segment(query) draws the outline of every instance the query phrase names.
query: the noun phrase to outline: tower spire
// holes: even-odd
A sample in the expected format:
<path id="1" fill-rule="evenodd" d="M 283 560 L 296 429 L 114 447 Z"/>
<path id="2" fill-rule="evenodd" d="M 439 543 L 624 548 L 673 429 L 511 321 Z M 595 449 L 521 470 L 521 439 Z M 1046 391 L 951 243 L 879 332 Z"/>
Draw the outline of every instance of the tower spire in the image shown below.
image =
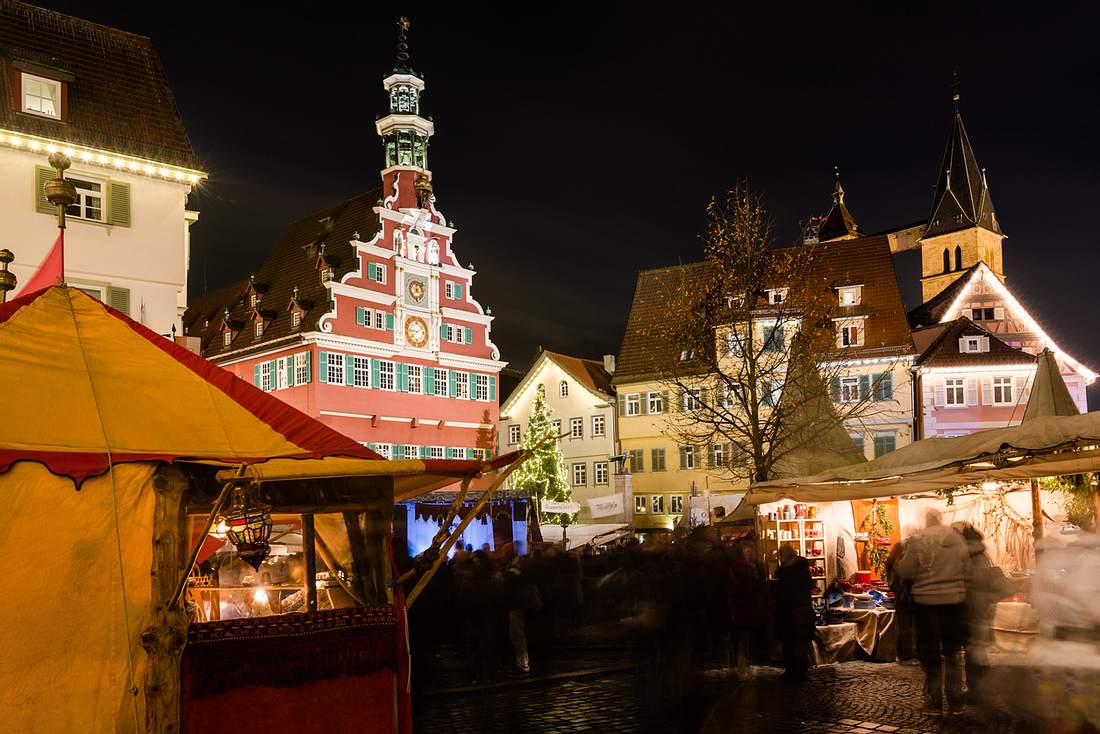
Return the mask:
<path id="1" fill-rule="evenodd" d="M 397 62 L 393 72 L 413 73 L 409 65 L 410 56 L 408 51 L 407 34 L 411 24 L 407 17 L 402 16 L 398 19 L 397 24 L 399 29 L 396 58 Z"/>
<path id="2" fill-rule="evenodd" d="M 954 109 L 951 132 L 944 155 L 924 238 L 975 227 L 979 227 L 997 234 L 1003 234 L 999 227 L 990 195 L 984 169 L 979 166 L 964 126 L 958 107 L 959 96 L 957 76 L 953 95 Z"/>
<path id="3" fill-rule="evenodd" d="M 845 194 L 840 177 L 839 166 L 834 166 L 834 187 L 832 197 L 832 207 L 822 220 L 818 232 L 818 241 L 823 242 L 839 239 L 850 239 L 862 236 L 857 223 L 844 202 Z"/>
<path id="4" fill-rule="evenodd" d="M 834 206 L 842 205 L 844 202 L 844 190 L 840 178 L 839 166 L 834 165 L 834 170 L 835 182 L 833 196 L 833 200 Z"/>

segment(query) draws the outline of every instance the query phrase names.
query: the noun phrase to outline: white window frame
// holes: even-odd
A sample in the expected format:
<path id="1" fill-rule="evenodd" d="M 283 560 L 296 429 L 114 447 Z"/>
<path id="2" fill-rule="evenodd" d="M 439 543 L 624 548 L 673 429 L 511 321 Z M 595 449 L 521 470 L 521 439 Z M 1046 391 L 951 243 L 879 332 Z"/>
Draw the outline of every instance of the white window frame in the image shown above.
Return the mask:
<path id="1" fill-rule="evenodd" d="M 405 445 L 403 452 L 403 458 L 407 459 L 414 458 L 419 458 L 419 447 L 415 445 Z"/>
<path id="2" fill-rule="evenodd" d="M 61 120 L 62 88 L 62 82 L 21 71 L 21 91 L 20 110 L 27 114 L 57 120 Z M 28 89 L 28 82 L 33 82 L 43 86 L 52 91 L 52 95 L 37 94 L 31 95 Z M 49 101 L 53 107 L 53 113 L 41 110 L 41 101 Z M 34 109 L 28 105 L 28 98 L 33 96 L 38 102 L 39 109 Z"/>
<path id="3" fill-rule="evenodd" d="M 285 359 L 276 359 L 276 389 L 286 389 L 289 385 L 289 380 L 287 367 Z"/>
<path id="4" fill-rule="evenodd" d="M 291 323 L 292 329 L 297 329 L 301 326 L 302 313 L 296 310 L 291 313 Z"/>
<path id="5" fill-rule="evenodd" d="M 863 346 L 864 342 L 864 330 L 862 321 L 843 321 L 838 324 L 838 332 L 837 343 L 840 348 L 846 348 Z"/>
<path id="6" fill-rule="evenodd" d="M 375 329 L 384 330 L 385 328 L 385 312 L 378 310 L 374 310 L 373 313 L 374 325 L 373 323 Z"/>
<path id="7" fill-rule="evenodd" d="M 295 355 L 294 359 L 295 371 L 295 385 L 307 384 L 311 356 L 309 352 L 304 352 Z"/>
<path id="8" fill-rule="evenodd" d="M 332 384 L 344 385 L 345 360 L 343 354 L 329 353 L 327 361 L 327 382 Z"/>
<path id="9" fill-rule="evenodd" d="M 697 468 L 695 447 L 690 445 L 681 446 L 681 455 L 684 459 L 683 464 L 679 469 L 686 470 L 693 470 Z"/>
<path id="10" fill-rule="evenodd" d="M 474 399 L 480 401 L 489 401 L 489 379 L 487 375 L 481 374 L 474 374 Z"/>
<path id="11" fill-rule="evenodd" d="M 570 418 L 570 440 L 583 439 L 583 427 L 584 423 L 583 418 L 578 417 Z"/>
<path id="12" fill-rule="evenodd" d="M 522 434 L 521 427 L 519 424 L 513 424 L 509 426 L 508 441 L 509 445 L 517 445 L 520 443 Z"/>
<path id="13" fill-rule="evenodd" d="M 593 467 L 594 485 L 599 486 L 607 485 L 609 482 L 609 467 L 608 462 L 594 462 Z"/>
<path id="14" fill-rule="evenodd" d="M 844 376 L 839 378 L 839 386 L 838 403 L 858 403 L 860 400 L 860 381 L 858 376 Z"/>
<path id="15" fill-rule="evenodd" d="M 604 437 L 606 430 L 606 420 L 604 415 L 595 415 L 591 417 L 591 432 L 593 437 Z"/>
<path id="16" fill-rule="evenodd" d="M 861 304 L 862 289 L 862 285 L 854 285 L 852 286 L 843 286 L 838 288 L 838 304 L 842 307 L 856 306 Z"/>
<path id="17" fill-rule="evenodd" d="M 698 411 L 702 407 L 701 394 L 700 389 L 685 389 L 681 395 L 682 409 L 686 412 Z"/>
<path id="18" fill-rule="evenodd" d="M 66 216 L 86 221 L 103 223 L 107 221 L 107 192 L 108 184 L 107 180 L 97 176 L 74 172 L 65 177 L 73 184 L 77 195 L 76 201 L 66 208 Z M 88 215 L 88 197 L 98 194 L 100 206 L 95 208 L 99 213 L 98 217 Z M 101 187 L 97 193 L 80 187 L 80 183 L 92 184 Z"/>
<path id="19" fill-rule="evenodd" d="M 376 263 L 374 268 L 375 276 L 372 280 L 380 284 L 386 284 L 386 265 Z"/>
<path id="20" fill-rule="evenodd" d="M 470 399 L 469 373 L 461 372 L 456 372 L 455 375 L 456 397 L 460 399 Z"/>
<path id="21" fill-rule="evenodd" d="M 256 338 L 261 338 L 263 334 L 264 328 L 264 324 L 262 319 L 257 319 L 254 325 L 254 334 Z"/>
<path id="22" fill-rule="evenodd" d="M 562 432 L 561 427 L 561 419 L 555 419 L 551 421 L 554 437 L 556 438 L 560 436 Z"/>
<path id="23" fill-rule="evenodd" d="M 633 393 L 625 396 L 625 416 L 636 416 L 641 415 L 641 393 Z"/>
<path id="24" fill-rule="evenodd" d="M 665 514 L 664 495 L 656 494 L 650 496 L 650 509 L 653 514 Z"/>
<path id="25" fill-rule="evenodd" d="M 226 329 L 223 334 L 223 346 L 227 347 L 231 346 L 232 340 L 232 333 L 230 329 Z"/>
<path id="26" fill-rule="evenodd" d="M 776 288 L 774 289 L 767 289 L 768 304 L 777 305 L 784 303 L 787 299 L 789 292 L 789 288 Z"/>
<path id="27" fill-rule="evenodd" d="M 635 514 L 645 514 L 647 511 L 647 498 L 643 495 L 634 495 L 635 505 L 634 510 Z"/>
<path id="28" fill-rule="evenodd" d="M 271 362 L 263 362 L 260 366 L 260 386 L 263 391 L 268 392 L 273 390 L 273 378 L 271 366 Z"/>
<path id="29" fill-rule="evenodd" d="M 720 443 L 711 444 L 711 465 L 714 467 L 723 467 L 726 461 L 724 444 Z"/>
<path id="30" fill-rule="evenodd" d="M 956 407 L 966 407 L 966 380 L 963 378 L 947 378 L 944 382 L 944 402 L 945 406 Z M 957 401 L 952 400 L 952 396 L 959 396 Z"/>
<path id="31" fill-rule="evenodd" d="M 670 495 L 669 509 L 670 513 L 675 515 L 683 513 L 684 504 L 683 499 L 684 499 L 683 495 Z"/>
<path id="32" fill-rule="evenodd" d="M 435 394 L 438 396 L 445 397 L 449 395 L 449 385 L 448 370 L 441 368 L 435 368 Z"/>
<path id="33" fill-rule="evenodd" d="M 572 464 L 572 486 L 587 486 L 587 463 L 583 462 L 576 462 Z"/>
<path id="34" fill-rule="evenodd" d="M 258 295 L 254 292 L 250 294 L 249 300 L 250 308 L 255 308 L 257 304 L 258 299 Z"/>
<path id="35" fill-rule="evenodd" d="M 430 446 L 429 449 L 429 454 L 428 458 L 433 459 L 445 459 L 445 451 L 444 447 L 440 446 Z"/>
<path id="36" fill-rule="evenodd" d="M 980 353 L 983 351 L 982 346 L 982 337 L 978 336 L 964 336 L 965 353 Z"/>
<path id="37" fill-rule="evenodd" d="M 353 385 L 357 387 L 370 388 L 370 361 L 368 357 L 353 356 Z"/>
<path id="38" fill-rule="evenodd" d="M 379 454 L 385 458 L 388 459 L 392 458 L 392 444 L 384 443 L 376 444 L 374 450 Z"/>
<path id="39" fill-rule="evenodd" d="M 568 397 L 569 393 L 569 386 L 567 380 L 562 380 L 559 384 L 559 397 L 564 398 Z"/>
<path id="40" fill-rule="evenodd" d="M 991 393 L 993 405 L 1002 406 L 1009 406 L 1014 405 L 1014 378 L 1010 376 L 994 376 L 991 381 L 992 388 Z M 1001 394 L 1001 399 L 998 401 L 998 390 Z"/>
<path id="41" fill-rule="evenodd" d="M 664 413 L 663 394 L 658 391 L 652 391 L 647 394 L 647 401 L 648 413 L 651 415 Z"/>
<path id="42" fill-rule="evenodd" d="M 407 392 L 414 394 L 421 394 L 424 392 L 423 387 L 423 368 L 419 365 L 408 364 L 406 368 L 407 372 Z"/>
<path id="43" fill-rule="evenodd" d="M 395 363 L 391 361 L 379 360 L 379 389 L 390 391 L 396 391 L 396 370 Z"/>
<path id="44" fill-rule="evenodd" d="M 444 288 L 445 298 L 455 300 L 455 291 L 454 289 L 455 283 L 451 281 L 444 281 Z"/>

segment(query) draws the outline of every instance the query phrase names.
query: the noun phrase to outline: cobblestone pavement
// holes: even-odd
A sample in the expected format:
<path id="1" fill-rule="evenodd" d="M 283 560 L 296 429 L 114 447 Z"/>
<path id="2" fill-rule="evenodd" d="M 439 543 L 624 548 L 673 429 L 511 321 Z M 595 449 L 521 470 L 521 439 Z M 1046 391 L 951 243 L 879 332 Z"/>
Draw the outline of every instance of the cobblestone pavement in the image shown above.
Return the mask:
<path id="1" fill-rule="evenodd" d="M 540 678 L 502 682 L 490 687 L 448 689 L 423 696 L 414 703 L 417 734 L 494 732 L 545 734 L 591 732 L 625 733 L 686 732 L 707 734 L 772 732 L 924 734 L 928 733 L 973 734 L 1041 731 L 994 702 L 950 716 L 928 714 L 921 709 L 921 675 L 919 667 L 855 662 L 813 669 L 809 683 L 793 688 L 778 680 L 778 669 L 756 667 L 753 678 L 741 684 L 721 670 L 682 676 L 647 676 L 640 670 L 598 672 L 574 678 L 559 673 Z"/>

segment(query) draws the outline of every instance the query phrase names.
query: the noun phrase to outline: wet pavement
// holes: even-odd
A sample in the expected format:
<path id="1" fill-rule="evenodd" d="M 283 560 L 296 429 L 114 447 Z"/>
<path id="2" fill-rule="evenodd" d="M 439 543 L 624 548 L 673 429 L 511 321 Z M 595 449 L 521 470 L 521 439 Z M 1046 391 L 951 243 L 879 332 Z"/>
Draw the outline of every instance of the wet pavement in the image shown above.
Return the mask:
<path id="1" fill-rule="evenodd" d="M 693 670 L 677 675 L 648 675 L 644 668 L 631 667 L 625 650 L 574 651 L 557 662 L 557 668 L 537 677 L 501 678 L 489 686 L 441 685 L 415 700 L 415 731 L 419 733 L 497 732 L 541 734 L 587 732 L 631 733 L 668 732 L 699 732 L 703 734 L 772 732 L 912 734 L 938 732 L 961 734 L 1035 732 L 1043 731 L 996 701 L 987 700 L 956 715 L 938 715 L 922 710 L 920 667 L 907 665 L 853 662 L 814 668 L 806 685 L 794 687 L 779 681 L 777 668 L 756 667 L 750 679 L 740 682 L 727 669 Z M 439 661 L 443 669 L 457 661 Z"/>

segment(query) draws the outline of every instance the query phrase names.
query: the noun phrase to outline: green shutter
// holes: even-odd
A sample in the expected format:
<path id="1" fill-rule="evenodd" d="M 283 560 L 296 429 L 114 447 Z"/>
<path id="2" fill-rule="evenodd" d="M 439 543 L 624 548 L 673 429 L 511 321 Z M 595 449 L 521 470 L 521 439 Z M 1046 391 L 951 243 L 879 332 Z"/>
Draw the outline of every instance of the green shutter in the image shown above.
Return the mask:
<path id="1" fill-rule="evenodd" d="M 882 373 L 881 377 L 879 393 L 881 400 L 893 400 L 892 372 Z"/>
<path id="2" fill-rule="evenodd" d="M 372 358 L 370 361 L 370 368 L 371 372 L 370 381 L 370 386 L 376 389 L 380 387 L 380 364 L 378 359 Z"/>
<path id="3" fill-rule="evenodd" d="M 318 381 L 322 383 L 327 383 L 328 381 L 327 367 L 328 353 L 321 350 L 318 354 L 318 373 L 319 371 Z"/>
<path id="4" fill-rule="evenodd" d="M 350 386 L 354 385 L 354 359 L 352 354 L 344 354 L 344 383 L 346 386 Z"/>
<path id="5" fill-rule="evenodd" d="M 833 402 L 840 402 L 840 379 L 837 375 L 830 378 L 829 384 L 830 394 Z"/>
<path id="6" fill-rule="evenodd" d="M 464 340 L 466 344 L 472 344 L 472 329 L 468 327 L 464 327 Z"/>
<path id="7" fill-rule="evenodd" d="M 489 375 L 489 400 L 493 402 L 497 401 L 497 375 Z"/>
<path id="8" fill-rule="evenodd" d="M 35 207 L 38 212 L 49 214 L 56 214 L 57 210 L 45 197 L 44 188 L 46 182 L 54 178 L 56 174 L 54 170 L 48 167 L 35 165 L 35 187 L 34 191 L 35 203 Z"/>
<path id="9" fill-rule="evenodd" d="M 306 354 L 307 358 L 305 364 L 306 369 L 305 372 L 305 381 L 303 384 L 310 382 L 311 378 L 312 355 L 308 351 Z"/>
<path id="10" fill-rule="evenodd" d="M 404 445 L 400 444 L 394 444 L 392 451 L 392 458 L 396 460 L 397 459 L 404 459 Z"/>
<path id="11" fill-rule="evenodd" d="M 621 417 L 625 416 L 626 397 L 621 395 L 618 399 L 618 415 Z"/>
<path id="12" fill-rule="evenodd" d="M 261 365 L 258 363 L 254 365 L 254 385 L 258 388 L 262 389 L 261 378 Z"/>
<path id="13" fill-rule="evenodd" d="M 389 312 L 385 314 L 385 328 L 392 331 L 394 328 L 394 314 Z"/>
<path id="14" fill-rule="evenodd" d="M 435 395 L 435 368 L 431 367 L 425 367 L 423 371 L 424 375 L 424 393 L 430 395 Z"/>
<path id="15" fill-rule="evenodd" d="M 107 182 L 107 195 L 108 203 L 107 220 L 108 224 L 127 227 L 131 227 L 131 197 L 130 184 L 111 180 Z"/>
<path id="16" fill-rule="evenodd" d="M 860 400 L 867 400 L 870 396 L 870 375 L 859 375 L 860 395 Z"/>
<path id="17" fill-rule="evenodd" d="M 364 307 L 358 306 L 356 308 L 356 323 L 361 326 L 364 326 L 366 322 L 366 310 Z"/>
<path id="18" fill-rule="evenodd" d="M 429 458 L 430 454 L 429 447 L 427 446 L 419 446 L 419 456 L 421 459 L 425 459 Z"/>
<path id="19" fill-rule="evenodd" d="M 457 391 L 456 370 L 450 370 L 448 374 L 448 397 L 457 397 Z"/>
<path id="20" fill-rule="evenodd" d="M 283 358 L 286 364 L 287 380 L 288 387 L 292 387 L 295 386 L 295 359 L 294 355 Z"/>
<path id="21" fill-rule="evenodd" d="M 112 308 L 125 314 L 130 316 L 130 290 L 126 288 L 109 287 L 107 295 L 108 303 Z"/>
<path id="22" fill-rule="evenodd" d="M 397 363 L 395 368 L 396 374 L 396 387 L 397 391 L 404 392 L 408 392 L 408 372 L 407 365 L 403 363 Z"/>
<path id="23" fill-rule="evenodd" d="M 465 453 L 466 454 L 465 458 L 469 460 L 473 460 L 477 458 L 476 455 L 476 449 L 472 448 L 466 448 Z"/>
<path id="24" fill-rule="evenodd" d="M 463 300 L 463 284 L 459 283 L 454 283 L 454 295 L 457 300 Z"/>
<path id="25" fill-rule="evenodd" d="M 372 262 L 368 262 L 368 277 L 371 281 L 376 279 L 376 271 L 377 265 Z"/>

